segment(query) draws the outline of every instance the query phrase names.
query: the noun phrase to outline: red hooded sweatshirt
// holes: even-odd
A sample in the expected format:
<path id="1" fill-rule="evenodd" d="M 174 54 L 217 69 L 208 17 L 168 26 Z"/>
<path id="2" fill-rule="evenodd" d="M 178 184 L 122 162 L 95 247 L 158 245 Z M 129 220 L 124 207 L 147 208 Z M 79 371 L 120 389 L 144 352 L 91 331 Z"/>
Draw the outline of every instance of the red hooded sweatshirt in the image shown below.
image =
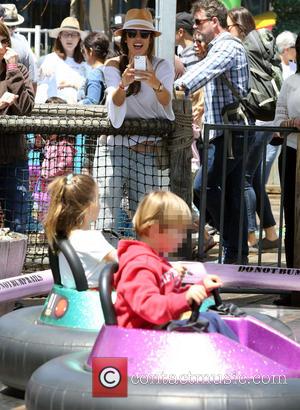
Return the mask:
<path id="1" fill-rule="evenodd" d="M 187 301 L 185 295 L 190 285 L 182 287 L 179 274 L 166 259 L 160 256 L 150 247 L 146 243 L 132 240 L 121 240 L 118 247 L 119 269 L 115 276 L 115 286 L 117 293 L 117 299 L 115 304 L 115 308 L 117 316 L 118 325 L 127 328 L 151 328 L 162 325 L 174 319 L 178 319 L 183 312 L 190 310 L 190 306 Z"/>

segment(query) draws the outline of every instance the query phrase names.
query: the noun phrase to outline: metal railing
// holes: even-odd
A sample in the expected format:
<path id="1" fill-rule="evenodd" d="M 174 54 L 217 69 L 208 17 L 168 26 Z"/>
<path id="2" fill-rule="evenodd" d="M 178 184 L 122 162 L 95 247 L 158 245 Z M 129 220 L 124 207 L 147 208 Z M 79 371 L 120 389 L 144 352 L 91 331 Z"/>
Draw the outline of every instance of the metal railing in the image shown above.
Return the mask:
<path id="1" fill-rule="evenodd" d="M 280 207 L 279 218 L 279 245 L 277 257 L 277 266 L 281 266 L 283 250 L 282 246 L 283 228 L 283 201 L 286 159 L 287 135 L 292 132 L 298 131 L 294 129 L 270 126 L 241 126 L 237 125 L 205 124 L 204 129 L 202 145 L 202 178 L 200 204 L 199 208 L 200 214 L 199 223 L 198 252 L 197 256 L 198 260 L 205 260 L 204 246 L 205 242 L 204 231 L 206 223 L 207 199 L 207 190 L 209 162 L 208 155 L 210 145 L 209 134 L 211 130 L 223 131 L 221 138 L 224 138 L 224 146 L 222 162 L 222 180 L 220 188 L 221 192 L 219 229 L 220 240 L 217 259 L 219 263 L 222 263 L 223 251 L 222 245 L 224 236 L 224 221 L 226 202 L 226 169 L 231 158 L 232 152 L 232 139 L 235 138 L 232 133 L 239 133 L 244 136 L 243 141 L 243 156 L 241 165 L 242 185 L 240 191 L 241 192 L 239 200 L 240 206 L 239 219 L 238 244 L 238 261 L 242 262 L 242 252 L 243 220 L 248 217 L 244 213 L 245 205 L 244 192 L 245 184 L 246 164 L 249 146 L 249 139 L 252 138 L 255 132 L 261 131 L 273 133 L 279 133 L 283 136 L 282 151 L 282 162 Z M 262 250 L 261 246 L 264 216 L 263 217 L 264 203 L 264 198 L 261 194 L 260 209 L 260 218 L 258 244 L 258 257 L 257 264 L 262 265 Z M 268 143 L 266 139 L 263 149 L 261 179 L 265 182 L 266 165 L 265 161 L 266 157 L 266 147 Z"/>
<path id="2" fill-rule="evenodd" d="M 42 29 L 40 25 L 35 25 L 35 27 L 33 28 L 28 28 L 18 27 L 16 31 L 22 34 L 27 38 L 30 48 L 33 48 L 32 49 L 38 61 L 41 56 L 48 54 L 50 52 L 49 47 L 50 47 L 49 40 L 49 29 Z"/>

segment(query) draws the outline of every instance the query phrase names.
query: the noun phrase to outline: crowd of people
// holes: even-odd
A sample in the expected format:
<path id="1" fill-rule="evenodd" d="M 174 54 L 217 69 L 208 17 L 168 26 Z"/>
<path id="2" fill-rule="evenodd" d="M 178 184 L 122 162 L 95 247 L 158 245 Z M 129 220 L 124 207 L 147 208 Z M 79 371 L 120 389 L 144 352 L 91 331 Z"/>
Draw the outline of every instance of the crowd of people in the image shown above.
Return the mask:
<path id="1" fill-rule="evenodd" d="M 202 0 L 194 2 L 191 13 L 183 12 L 176 15 L 174 64 L 155 56 L 154 39 L 162 34 L 154 26 L 152 13 L 147 9 L 132 9 L 112 22 L 114 43 L 112 48 L 107 33 L 82 31 L 76 17 L 66 17 L 58 28 L 49 31 L 54 40 L 53 51 L 37 62 L 25 38 L 14 30 L 25 21 L 13 4 L 0 5 L 0 55 L 1 63 L 0 92 L 0 114 L 25 115 L 31 113 L 34 103 L 95 104 L 106 104 L 110 121 L 115 128 L 120 128 L 126 118 L 160 118 L 174 120 L 172 105 L 173 90 L 182 91 L 191 98 L 193 109 L 192 169 L 194 173 L 193 221 L 198 221 L 202 183 L 202 163 L 204 155 L 202 141 L 202 124 L 223 124 L 226 110 L 238 101 L 228 82 L 243 99 L 249 92 L 249 61 L 245 44 L 254 34 L 263 44 L 264 38 L 256 29 L 253 15 L 243 7 L 227 10 L 219 0 Z M 240 131 L 233 131 L 229 146 L 232 155 L 225 160 L 227 168 L 223 168 L 225 131 L 212 129 L 209 134 L 206 220 L 218 231 L 223 224 L 223 236 L 224 264 L 248 263 L 249 250 L 278 248 L 279 242 L 275 221 L 265 186 L 273 162 L 280 149 L 280 145 L 268 144 L 274 140 L 282 141 L 281 136 L 263 132 L 249 133 L 247 140 L 248 148 L 244 186 L 242 169 L 245 135 Z M 116 135 L 98 138 L 95 150 L 89 158 L 89 165 L 80 169 L 93 175 L 97 181 L 100 208 L 97 228 L 116 228 L 125 190 L 128 202 L 127 217 L 131 220 L 143 196 L 159 187 L 159 171 L 156 159 L 158 138 L 154 137 Z M 26 232 L 28 223 L 28 210 L 19 208 L 28 202 L 29 188 L 29 169 L 26 154 L 26 136 L 2 136 L 0 147 L 0 201 L 9 227 L 15 231 Z M 274 122 L 266 124 L 299 127 L 299 116 L 297 101 L 297 86 L 299 67 L 299 37 L 286 30 L 275 39 L 271 33 L 267 33 L 270 59 L 278 59 L 284 81 L 280 93 Z M 41 172 L 38 185 L 45 190 L 56 176 L 72 174 L 76 152 L 76 136 L 55 136 L 35 136 L 34 149 L 40 151 Z M 288 138 L 286 167 L 288 171 L 284 173 L 284 205 L 286 229 L 285 243 L 288 267 L 293 267 L 295 185 L 292 181 L 296 167 L 295 133 Z M 224 177 L 226 182 L 224 218 L 221 222 L 221 188 Z M 258 244 L 256 214 L 261 218 L 265 237 Z M 213 237 L 205 230 L 205 252 L 215 245 Z M 135 68 L 135 57 L 144 57 L 145 69 Z M 263 124 L 249 114 L 246 124 Z M 263 153 L 266 145 L 266 167 L 262 181 Z M 245 120 L 240 118 L 232 124 L 245 125 Z M 69 151 L 68 157 L 58 154 Z M 242 219 L 242 234 L 238 231 Z M 88 145 L 89 137 L 82 138 Z"/>

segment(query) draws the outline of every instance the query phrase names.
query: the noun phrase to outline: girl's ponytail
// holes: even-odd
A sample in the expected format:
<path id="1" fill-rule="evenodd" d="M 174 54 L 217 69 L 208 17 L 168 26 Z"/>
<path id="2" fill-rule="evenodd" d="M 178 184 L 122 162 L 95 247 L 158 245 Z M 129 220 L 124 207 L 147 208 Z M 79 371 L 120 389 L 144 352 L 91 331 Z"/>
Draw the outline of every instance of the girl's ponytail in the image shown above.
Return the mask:
<path id="1" fill-rule="evenodd" d="M 53 250 L 56 250 L 55 242 L 57 238 L 68 238 L 72 230 L 81 226 L 84 220 L 85 213 L 91 204 L 96 198 L 96 183 L 92 177 L 88 175 L 70 175 L 57 177 L 48 185 L 48 190 L 50 197 L 50 202 L 47 214 L 44 222 L 44 226 L 48 242 L 50 246 Z"/>

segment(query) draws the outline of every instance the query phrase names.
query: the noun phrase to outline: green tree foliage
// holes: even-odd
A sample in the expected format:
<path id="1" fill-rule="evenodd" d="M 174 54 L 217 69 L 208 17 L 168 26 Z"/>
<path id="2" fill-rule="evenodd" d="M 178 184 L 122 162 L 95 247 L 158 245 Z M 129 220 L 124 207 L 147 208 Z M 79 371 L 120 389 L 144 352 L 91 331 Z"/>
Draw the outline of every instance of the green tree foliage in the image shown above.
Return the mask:
<path id="1" fill-rule="evenodd" d="M 300 18 L 299 20 L 300 13 L 300 0 L 272 0 L 271 2 L 273 9 L 277 16 L 276 26 L 273 31 L 276 36 L 283 31 L 288 30 L 293 32 L 297 34 L 300 32 Z"/>

